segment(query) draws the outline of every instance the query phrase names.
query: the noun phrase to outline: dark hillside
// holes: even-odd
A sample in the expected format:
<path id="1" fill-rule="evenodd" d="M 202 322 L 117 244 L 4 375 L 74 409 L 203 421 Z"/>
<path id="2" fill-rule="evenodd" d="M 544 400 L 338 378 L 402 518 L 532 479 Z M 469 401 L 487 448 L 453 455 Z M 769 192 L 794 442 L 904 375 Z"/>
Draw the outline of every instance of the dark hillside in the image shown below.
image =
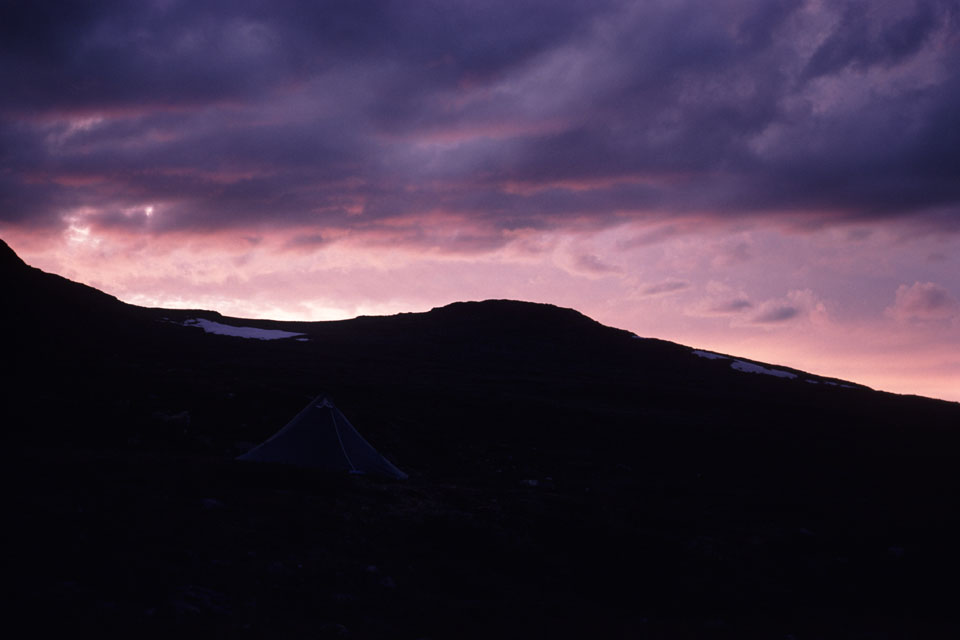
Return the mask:
<path id="1" fill-rule="evenodd" d="M 126 635 L 263 637 L 444 638 L 448 637 L 861 638 L 951 637 L 958 628 L 949 584 L 959 569 L 956 459 L 960 441 L 960 404 L 884 393 L 792 370 L 794 379 L 733 370 L 729 360 L 700 359 L 686 347 L 606 327 L 570 309 L 505 300 L 453 304 L 424 313 L 317 323 L 240 320 L 209 312 L 135 308 L 88 287 L 25 266 L 4 244 L 0 257 L 6 300 L 2 326 L 7 376 L 0 420 L 15 454 L 13 475 L 29 479 L 15 497 L 11 519 L 20 538 L 14 570 L 23 611 L 40 620 Z M 236 462 L 232 458 L 273 433 L 321 391 L 327 393 L 372 444 L 412 477 L 403 483 Z M 302 332 L 306 338 L 263 341 L 213 334 L 183 323 L 197 317 L 228 325 Z"/>

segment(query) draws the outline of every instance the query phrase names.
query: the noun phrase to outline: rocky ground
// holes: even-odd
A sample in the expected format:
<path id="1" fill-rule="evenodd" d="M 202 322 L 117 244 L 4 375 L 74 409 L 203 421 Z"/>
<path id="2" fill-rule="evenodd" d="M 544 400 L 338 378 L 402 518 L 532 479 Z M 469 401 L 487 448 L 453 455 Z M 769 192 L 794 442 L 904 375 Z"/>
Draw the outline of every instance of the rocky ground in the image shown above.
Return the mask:
<path id="1" fill-rule="evenodd" d="M 764 505 L 764 495 L 724 495 L 703 480 L 657 482 L 623 468 L 603 486 L 570 486 L 551 478 L 511 478 L 475 486 L 414 480 L 394 482 L 188 456 L 32 449 L 18 456 L 11 524 L 19 538 L 13 555 L 19 612 L 28 614 L 37 626 L 155 636 L 390 638 L 518 637 L 783 638 L 937 638 L 957 628 L 949 583 L 958 558 L 948 522 L 883 523 L 787 500 Z"/>

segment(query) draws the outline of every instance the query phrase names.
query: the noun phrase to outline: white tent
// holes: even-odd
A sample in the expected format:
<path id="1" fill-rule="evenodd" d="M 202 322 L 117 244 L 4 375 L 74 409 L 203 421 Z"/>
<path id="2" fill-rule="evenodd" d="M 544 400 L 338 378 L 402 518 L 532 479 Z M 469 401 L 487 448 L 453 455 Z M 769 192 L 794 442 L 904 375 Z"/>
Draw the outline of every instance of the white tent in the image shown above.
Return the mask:
<path id="1" fill-rule="evenodd" d="M 374 449 L 356 430 L 327 397 L 320 396 L 308 405 L 283 428 L 263 443 L 237 458 L 237 460 L 282 463 L 334 471 L 344 471 L 361 474 L 371 474 L 403 479 L 407 476 Z"/>

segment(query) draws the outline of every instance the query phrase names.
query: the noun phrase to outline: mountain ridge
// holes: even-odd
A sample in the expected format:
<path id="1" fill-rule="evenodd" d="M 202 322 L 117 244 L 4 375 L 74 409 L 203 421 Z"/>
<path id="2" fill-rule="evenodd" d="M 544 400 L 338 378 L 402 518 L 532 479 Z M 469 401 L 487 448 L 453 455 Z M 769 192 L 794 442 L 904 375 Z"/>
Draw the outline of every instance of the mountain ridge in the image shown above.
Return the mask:
<path id="1" fill-rule="evenodd" d="M 50 319 L 40 317 L 52 312 L 43 297 L 38 300 L 28 291 L 31 287 L 44 286 L 55 288 L 53 295 L 76 305 L 82 300 L 84 305 L 92 307 L 95 315 L 110 315 L 122 308 L 128 320 L 135 315 L 145 318 L 177 318 L 182 322 L 191 318 L 213 319 L 234 326 L 248 326 L 323 333 L 327 328 L 349 326 L 382 326 L 393 321 L 424 324 L 438 330 L 447 322 L 456 325 L 461 337 L 470 330 L 495 328 L 498 332 L 507 329 L 519 336 L 524 333 L 531 335 L 556 328 L 573 336 L 579 331 L 605 332 L 609 335 L 639 337 L 629 331 L 605 325 L 574 309 L 551 304 L 505 299 L 493 299 L 453 302 L 422 312 L 404 312 L 378 316 L 363 315 L 348 319 L 325 321 L 297 321 L 227 316 L 215 310 L 197 309 L 171 309 L 159 307 L 144 307 L 124 302 L 95 288 L 38 269 L 27 264 L 0 238 L 0 267 L 8 272 L 7 282 L 14 282 L 12 294 L 31 298 L 34 306 L 23 307 L 34 319 L 49 325 Z M 770 370 L 786 371 L 809 380 L 822 380 L 868 390 L 867 385 L 744 357 L 718 353 L 732 362 L 751 363 Z M 672 345 L 695 352 L 694 348 L 657 338 L 641 338 L 650 341 Z M 69 321 L 75 324 L 85 310 L 74 310 Z M 90 331 L 88 321 L 82 330 Z"/>

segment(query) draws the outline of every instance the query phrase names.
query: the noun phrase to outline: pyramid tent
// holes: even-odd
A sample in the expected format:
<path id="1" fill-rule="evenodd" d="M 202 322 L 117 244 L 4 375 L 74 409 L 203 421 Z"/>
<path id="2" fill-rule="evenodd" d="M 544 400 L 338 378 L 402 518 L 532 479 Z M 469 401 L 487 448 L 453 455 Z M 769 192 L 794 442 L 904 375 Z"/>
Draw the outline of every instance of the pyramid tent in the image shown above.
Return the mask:
<path id="1" fill-rule="evenodd" d="M 282 463 L 334 471 L 344 471 L 361 474 L 371 474 L 401 479 L 408 477 L 374 449 L 356 430 L 327 397 L 320 396 L 308 405 L 283 428 L 263 443 L 237 458 L 237 460 Z"/>

